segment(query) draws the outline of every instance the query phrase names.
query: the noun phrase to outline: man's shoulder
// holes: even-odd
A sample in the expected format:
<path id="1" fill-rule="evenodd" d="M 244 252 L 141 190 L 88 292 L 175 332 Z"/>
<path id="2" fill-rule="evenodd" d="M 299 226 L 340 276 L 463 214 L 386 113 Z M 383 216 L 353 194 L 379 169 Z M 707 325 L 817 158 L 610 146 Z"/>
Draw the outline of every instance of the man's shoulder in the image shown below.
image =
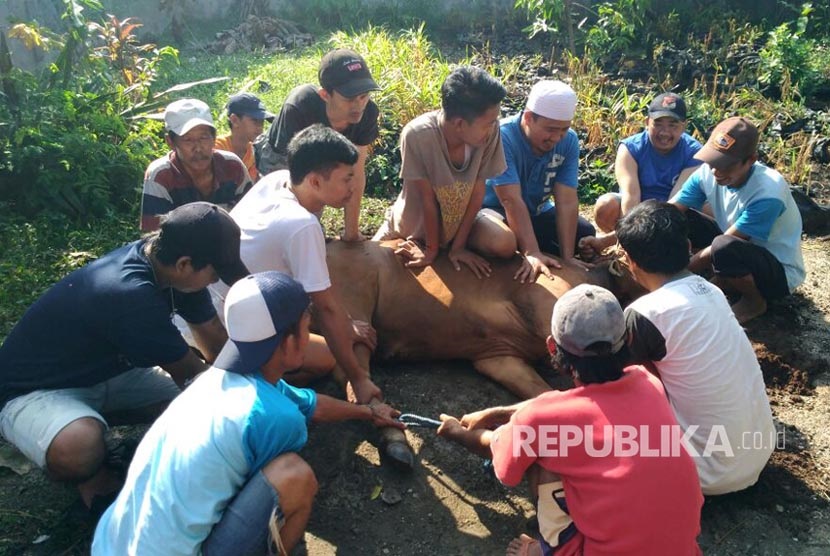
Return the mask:
<path id="1" fill-rule="evenodd" d="M 232 152 L 232 138 L 230 134 L 219 136 L 215 139 L 214 150 L 219 150 Z"/>
<path id="2" fill-rule="evenodd" d="M 648 134 L 646 130 L 642 130 L 625 138 L 620 141 L 620 145 L 624 146 L 633 154 L 641 150 L 648 141 Z"/>
<path id="3" fill-rule="evenodd" d="M 318 109 L 324 102 L 319 95 L 319 88 L 312 84 L 303 84 L 297 86 L 290 91 L 285 101 L 281 110 L 296 110 L 302 112 L 308 112 L 308 115 L 317 114 L 314 111 Z"/>
<path id="4" fill-rule="evenodd" d="M 440 125 L 438 117 L 438 111 L 423 114 L 415 118 L 405 125 L 401 133 L 401 140 L 409 142 L 418 142 L 436 140 L 440 135 Z"/>
<path id="5" fill-rule="evenodd" d="M 437 110 L 424 113 L 414 118 L 404 126 L 404 131 L 418 131 L 424 129 L 436 129 L 440 127 L 439 117 L 440 111 Z"/>
<path id="6" fill-rule="evenodd" d="M 703 147 L 702 146 L 701 143 L 696 139 L 686 132 L 681 135 L 681 141 L 685 144 L 687 148 L 692 149 L 696 151 Z"/>
<path id="7" fill-rule="evenodd" d="M 172 177 L 173 174 L 179 174 L 173 162 L 173 154 L 172 151 L 152 161 L 148 166 L 145 172 L 145 180 L 152 181 L 163 182 L 165 177 Z"/>
<path id="8" fill-rule="evenodd" d="M 244 167 L 242 160 L 234 153 L 230 151 L 222 149 L 214 149 L 213 153 L 214 163 L 229 168 Z"/>
<path id="9" fill-rule="evenodd" d="M 782 174 L 776 170 L 759 162 L 755 162 L 753 169 L 753 174 L 750 179 L 753 180 L 757 180 L 767 187 L 773 188 L 776 190 L 789 191 L 789 184 Z"/>

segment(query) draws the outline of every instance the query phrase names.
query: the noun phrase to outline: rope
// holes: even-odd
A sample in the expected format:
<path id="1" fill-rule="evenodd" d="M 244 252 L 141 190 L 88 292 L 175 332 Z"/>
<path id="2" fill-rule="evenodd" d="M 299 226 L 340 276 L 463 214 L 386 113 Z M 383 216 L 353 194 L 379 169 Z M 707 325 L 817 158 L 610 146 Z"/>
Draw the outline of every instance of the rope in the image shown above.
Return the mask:
<path id="1" fill-rule="evenodd" d="M 436 429 L 441 425 L 441 421 L 410 413 L 407 413 L 399 415 L 398 420 L 409 427 L 418 427 Z"/>

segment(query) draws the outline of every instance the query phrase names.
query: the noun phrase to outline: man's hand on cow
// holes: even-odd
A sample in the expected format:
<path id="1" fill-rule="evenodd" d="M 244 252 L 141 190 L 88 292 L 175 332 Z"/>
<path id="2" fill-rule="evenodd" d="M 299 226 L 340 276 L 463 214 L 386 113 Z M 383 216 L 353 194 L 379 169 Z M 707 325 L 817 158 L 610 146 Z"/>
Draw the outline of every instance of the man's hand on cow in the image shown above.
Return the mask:
<path id="1" fill-rule="evenodd" d="M 436 258 L 439 251 L 438 247 L 429 247 L 423 250 L 417 242 L 410 239 L 399 244 L 394 253 L 404 259 L 406 267 L 411 268 L 422 267 L 430 265 Z"/>
<path id="2" fill-rule="evenodd" d="M 406 428 L 406 426 L 396 418 L 400 416 L 401 412 L 397 410 L 385 403 L 377 402 L 371 402 L 367 405 L 372 412 L 372 421 L 375 426 L 380 427 L 394 427 L 402 430 Z"/>
<path id="3" fill-rule="evenodd" d="M 352 323 L 353 341 L 363 343 L 373 351 L 374 351 L 377 345 L 377 334 L 375 329 L 367 322 L 360 320 L 354 320 L 353 318 Z"/>
<path id="4" fill-rule="evenodd" d="M 592 236 L 587 236 L 580 239 L 578 243 L 578 249 L 581 257 L 587 260 L 591 260 L 600 255 L 606 248 L 611 246 L 614 242 L 610 242 L 611 238 L 616 239 L 614 235 L 600 237 Z"/>
<path id="5" fill-rule="evenodd" d="M 577 267 L 585 271 L 588 271 L 594 268 L 593 264 L 583 261 L 574 257 L 568 258 L 562 258 L 563 264 Z"/>
<path id="6" fill-rule="evenodd" d="M 371 379 L 367 377 L 348 382 L 346 388 L 347 399 L 354 403 L 363 404 L 367 404 L 374 400 L 382 400 L 382 393 L 380 389 Z"/>
<path id="7" fill-rule="evenodd" d="M 520 267 L 514 275 L 514 280 L 518 280 L 522 283 L 534 283 L 540 273 L 550 278 L 554 278 L 549 267 L 561 268 L 561 264 L 555 259 L 540 252 L 526 253 L 522 258 L 522 263 Z"/>
<path id="8" fill-rule="evenodd" d="M 471 269 L 471 270 L 478 279 L 489 277 L 491 273 L 491 269 L 490 265 L 484 258 L 465 248 L 452 248 L 448 255 L 451 262 L 456 271 L 461 271 L 461 262 Z"/>
<path id="9" fill-rule="evenodd" d="M 358 231 L 355 235 L 348 235 L 344 233 L 340 238 L 341 241 L 352 243 L 356 243 L 366 241 L 370 238 Z"/>

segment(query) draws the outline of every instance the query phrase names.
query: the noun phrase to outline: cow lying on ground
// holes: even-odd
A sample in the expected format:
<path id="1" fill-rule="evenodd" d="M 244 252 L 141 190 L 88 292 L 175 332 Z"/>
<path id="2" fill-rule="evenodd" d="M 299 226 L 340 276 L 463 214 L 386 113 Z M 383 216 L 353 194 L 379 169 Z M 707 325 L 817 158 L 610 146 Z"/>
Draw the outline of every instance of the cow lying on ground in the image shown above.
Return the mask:
<path id="1" fill-rule="evenodd" d="M 570 266 L 552 270 L 556 277 L 552 280 L 541 275 L 535 284 L 522 284 L 512 278 L 520 263 L 519 259 L 491 261 L 492 273 L 489 278 L 479 280 L 466 268 L 456 272 L 446 256 L 440 256 L 431 267 L 407 269 L 393 252 L 399 241 L 348 243 L 334 241 L 327 246 L 329 273 L 352 318 L 371 322 L 377 331 L 378 345 L 375 356 L 379 358 L 413 361 L 463 359 L 470 360 L 478 372 L 498 382 L 522 399 L 533 397 L 551 388 L 534 369 L 532 365 L 547 358 L 545 339 L 549 333 L 552 310 L 555 300 L 573 286 L 586 282 L 601 285 L 622 296 L 618 280 L 613 280 L 606 264 L 589 271 Z M 411 467 L 414 459 L 402 431 L 392 429 L 382 431 L 382 450 L 397 463 Z M 362 364 L 369 369 L 369 350 L 359 345 L 356 349 Z"/>

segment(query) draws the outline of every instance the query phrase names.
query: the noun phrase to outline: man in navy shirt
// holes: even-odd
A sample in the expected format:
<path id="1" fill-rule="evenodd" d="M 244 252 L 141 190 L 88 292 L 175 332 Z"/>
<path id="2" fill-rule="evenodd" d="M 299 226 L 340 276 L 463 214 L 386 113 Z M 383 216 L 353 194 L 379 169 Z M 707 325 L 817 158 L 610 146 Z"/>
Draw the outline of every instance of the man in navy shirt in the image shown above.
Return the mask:
<path id="1" fill-rule="evenodd" d="M 489 227 L 478 226 L 484 231 L 469 240 L 479 252 L 506 257 L 512 256 L 518 247 L 525 260 L 515 277 L 523 282 L 533 282 L 540 272 L 550 276 L 549 266 L 560 267 L 560 262 L 544 253 L 560 256 L 567 263 L 584 264 L 574 258 L 577 243 L 580 238 L 596 234 L 594 227 L 578 214 L 577 179 L 580 140 L 570 127 L 578 101 L 575 92 L 563 81 L 540 81 L 532 88 L 524 111 L 501 121 L 500 129 L 508 169 L 501 175 L 487 180 L 483 206 L 492 210 L 486 211 Z"/>
<path id="2" fill-rule="evenodd" d="M 178 313 L 189 323 L 201 353 L 212 362 L 228 337 L 216 314 L 205 287 L 221 278 L 232 283 L 248 273 L 239 257 L 240 230 L 226 212 L 215 205 L 198 201 L 175 209 L 163 221 L 159 231 L 109 253 L 60 280 L 27 310 L 0 348 L 0 433 L 56 480 L 77 483 L 84 503 L 91 509 L 95 498 L 114 492 L 119 486 L 115 473 L 103 466 L 106 453 L 104 434 L 108 422 L 121 423 L 152 419 L 178 394 L 185 381 L 208 367 L 187 345 L 171 321 L 171 314 Z"/>

